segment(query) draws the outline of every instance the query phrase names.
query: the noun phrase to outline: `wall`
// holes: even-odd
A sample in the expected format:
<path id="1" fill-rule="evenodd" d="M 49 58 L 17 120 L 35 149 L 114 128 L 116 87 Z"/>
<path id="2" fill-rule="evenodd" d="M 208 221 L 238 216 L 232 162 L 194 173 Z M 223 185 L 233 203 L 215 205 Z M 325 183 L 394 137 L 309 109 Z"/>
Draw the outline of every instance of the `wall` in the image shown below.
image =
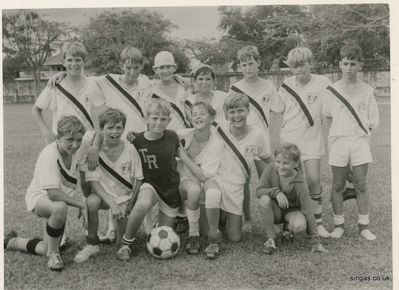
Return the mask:
<path id="1" fill-rule="evenodd" d="M 3 103 L 19 103 L 34 102 L 35 99 L 34 94 L 33 80 L 27 79 L 17 79 L 13 81 L 7 81 L 3 83 Z M 364 81 L 368 83 L 376 89 L 376 97 L 390 97 L 390 70 L 372 70 L 360 72 L 360 76 Z M 217 74 L 216 85 L 217 89 L 225 91 L 229 90 L 231 84 L 235 83 L 242 78 L 241 74 L 237 72 L 230 72 L 232 73 Z M 278 87 L 286 77 L 290 75 L 288 71 L 279 71 L 281 72 L 276 72 L 261 74 L 262 77 L 265 77 L 270 80 Z M 322 73 L 327 76 L 333 83 L 341 77 L 340 73 L 336 71 Z M 47 79 L 43 79 L 41 83 L 42 90 L 47 84 Z M 187 78 L 190 78 L 190 75 L 183 75 Z"/>

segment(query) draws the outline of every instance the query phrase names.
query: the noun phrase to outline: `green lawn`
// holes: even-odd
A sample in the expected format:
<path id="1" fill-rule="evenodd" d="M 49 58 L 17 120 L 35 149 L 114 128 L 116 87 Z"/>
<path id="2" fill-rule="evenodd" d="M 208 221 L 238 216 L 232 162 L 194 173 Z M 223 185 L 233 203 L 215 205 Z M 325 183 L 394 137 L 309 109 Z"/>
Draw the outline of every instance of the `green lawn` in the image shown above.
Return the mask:
<path id="1" fill-rule="evenodd" d="M 6 289 L 124 289 L 132 288 L 205 289 L 233 288 L 312 289 L 392 288 L 391 176 L 390 113 L 390 105 L 380 105 L 381 127 L 374 134 L 372 142 L 372 151 L 375 162 L 370 166 L 368 177 L 370 197 L 370 226 L 379 238 L 375 241 L 369 242 L 359 238 L 357 228 L 357 212 L 354 200 L 345 203 L 346 233 L 339 241 L 329 239 L 322 242 L 329 251 L 326 255 L 311 253 L 305 236 L 297 236 L 294 244 L 282 246 L 273 256 L 262 255 L 262 246 L 265 240 L 260 221 L 255 198 L 253 199 L 254 235 L 246 234 L 244 241 L 238 244 L 223 243 L 223 253 L 216 261 L 205 260 L 203 256 L 189 256 L 182 250 L 176 258 L 169 260 L 156 260 L 146 251 L 144 234 L 140 235 L 134 249 L 135 255 L 129 264 L 116 261 L 115 254 L 117 249 L 113 246 L 104 246 L 100 255 L 81 265 L 73 264 L 73 257 L 84 243 L 84 231 L 76 218 L 77 210 L 72 208 L 69 213 L 68 231 L 74 242 L 73 246 L 64 253 L 63 257 L 66 267 L 61 273 L 47 271 L 47 262 L 45 258 L 17 252 L 6 252 L 4 256 L 4 284 Z M 41 236 L 42 223 L 39 218 L 26 211 L 24 196 L 31 179 L 35 161 L 40 151 L 46 144 L 31 115 L 31 104 L 4 105 L 4 232 L 14 228 L 21 236 L 32 237 Z M 325 158 L 322 165 L 322 181 L 325 192 L 324 198 L 325 204 L 324 214 L 326 227 L 331 230 L 333 226 L 331 204 L 329 200 L 331 174 Z M 272 146 L 278 144 L 278 130 L 279 118 L 273 118 L 272 123 Z M 357 277 L 369 277 L 371 281 L 360 282 Z M 101 222 L 101 230 L 104 231 L 105 222 Z M 381 281 L 372 281 L 374 277 L 380 277 Z M 387 276 L 391 279 L 382 281 Z M 105 221 L 105 215 L 100 216 Z"/>

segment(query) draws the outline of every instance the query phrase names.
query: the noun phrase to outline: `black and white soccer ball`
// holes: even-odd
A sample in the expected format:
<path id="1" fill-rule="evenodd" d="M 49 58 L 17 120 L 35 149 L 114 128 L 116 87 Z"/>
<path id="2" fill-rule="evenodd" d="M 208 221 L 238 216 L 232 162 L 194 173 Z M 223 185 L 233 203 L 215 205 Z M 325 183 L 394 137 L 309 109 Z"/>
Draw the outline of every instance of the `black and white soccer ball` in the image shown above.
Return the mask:
<path id="1" fill-rule="evenodd" d="M 178 252 L 180 248 L 180 238 L 172 228 L 167 226 L 159 226 L 161 227 L 154 228 L 148 236 L 147 239 L 147 248 L 150 253 L 156 258 L 163 259 L 171 258 L 175 256 Z"/>

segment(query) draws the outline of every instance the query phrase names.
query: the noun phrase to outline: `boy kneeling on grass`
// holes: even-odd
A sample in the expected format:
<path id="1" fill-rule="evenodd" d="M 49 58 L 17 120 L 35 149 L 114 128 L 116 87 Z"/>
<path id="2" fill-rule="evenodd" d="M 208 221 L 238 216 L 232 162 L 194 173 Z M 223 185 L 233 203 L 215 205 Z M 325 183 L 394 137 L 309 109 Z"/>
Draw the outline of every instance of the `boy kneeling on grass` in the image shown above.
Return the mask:
<path id="1" fill-rule="evenodd" d="M 63 234 L 67 217 L 68 206 L 79 208 L 79 215 L 85 219 L 85 214 L 86 206 L 84 202 L 72 197 L 77 190 L 77 179 L 79 171 L 78 161 L 80 157 L 79 154 L 75 154 L 78 150 L 81 144 L 85 129 L 80 120 L 74 116 L 62 116 L 57 123 L 57 132 L 56 141 L 49 144 L 44 148 L 37 159 L 34 171 L 34 176 L 26 193 L 25 198 L 28 211 L 35 213 L 38 217 L 46 219 L 46 224 L 44 228 L 43 240 L 35 238 L 31 239 L 17 237 L 16 231 L 11 231 L 6 234 L 4 238 L 4 249 L 11 250 L 18 250 L 33 254 L 40 255 L 48 257 L 48 269 L 59 271 L 65 267 L 60 255 L 60 241 Z"/>
<path id="2" fill-rule="evenodd" d="M 324 253 L 328 251 L 320 244 L 313 209 L 312 211 L 311 203 L 306 182 L 301 172 L 297 169 L 300 163 L 300 158 L 301 152 L 295 144 L 285 143 L 274 151 L 274 167 L 268 164 L 264 170 L 260 179 L 256 192 L 257 197 L 260 199 L 260 208 L 264 225 L 268 239 L 264 245 L 264 253 L 270 255 L 276 250 L 274 224 L 284 223 L 283 239 L 291 239 L 293 234 L 307 230 L 310 235 L 312 247 L 312 252 L 315 251 Z"/>
<path id="3" fill-rule="evenodd" d="M 109 108 L 99 115 L 99 123 L 100 133 L 103 139 L 103 143 L 99 155 L 99 166 L 93 171 L 86 171 L 86 179 L 89 183 L 93 191 L 87 198 L 86 202 L 88 213 L 88 236 L 86 237 L 87 245 L 75 256 L 74 261 L 77 263 L 81 263 L 100 252 L 98 232 L 99 220 L 98 211 L 101 209 L 110 209 L 112 215 L 117 221 L 117 243 L 119 243 L 124 232 L 126 224 L 126 217 L 125 219 L 126 208 L 132 196 L 137 196 L 143 177 L 141 162 L 138 153 L 133 145 L 121 139 L 126 123 L 126 116 L 122 111 L 113 108 Z"/>

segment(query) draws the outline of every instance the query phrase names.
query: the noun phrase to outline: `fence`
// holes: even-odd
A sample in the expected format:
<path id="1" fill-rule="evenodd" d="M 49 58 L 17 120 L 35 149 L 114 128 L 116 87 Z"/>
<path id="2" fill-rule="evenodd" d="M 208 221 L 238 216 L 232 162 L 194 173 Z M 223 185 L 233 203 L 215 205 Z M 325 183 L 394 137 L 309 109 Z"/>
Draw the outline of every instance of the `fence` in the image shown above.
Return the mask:
<path id="1" fill-rule="evenodd" d="M 22 103 L 33 102 L 35 101 L 33 80 L 29 79 L 18 79 L 13 81 L 7 81 L 3 83 L 3 103 Z M 379 97 L 390 97 L 390 71 L 386 69 L 382 69 L 380 70 L 365 70 L 360 73 L 361 78 L 375 88 L 376 96 Z M 228 72 L 230 73 L 217 74 L 216 79 L 216 88 L 224 91 L 228 91 L 231 85 L 241 79 L 242 75 L 237 72 Z M 260 74 L 263 77 L 268 79 L 273 82 L 276 87 L 279 87 L 285 78 L 291 74 L 287 71 L 280 71 L 278 72 L 271 72 Z M 341 77 L 341 73 L 337 71 L 320 73 L 326 76 L 333 82 L 337 81 Z M 47 83 L 47 79 L 42 79 L 40 85 L 42 90 Z M 183 76 L 187 78 L 191 78 L 188 74 Z"/>

